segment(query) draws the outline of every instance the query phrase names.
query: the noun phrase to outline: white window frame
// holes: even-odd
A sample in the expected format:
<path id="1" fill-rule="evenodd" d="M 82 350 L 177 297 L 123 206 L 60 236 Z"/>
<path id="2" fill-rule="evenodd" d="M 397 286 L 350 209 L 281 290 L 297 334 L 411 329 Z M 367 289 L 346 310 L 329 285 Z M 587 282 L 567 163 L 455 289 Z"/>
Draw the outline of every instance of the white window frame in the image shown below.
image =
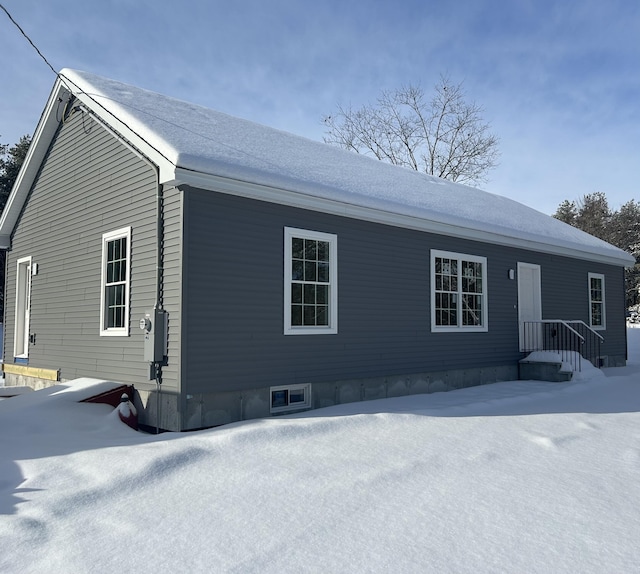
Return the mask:
<path id="1" fill-rule="evenodd" d="M 305 383 L 303 384 L 297 384 L 277 386 L 270 387 L 269 400 L 271 413 L 279 413 L 307 409 L 311 408 L 311 383 Z M 276 407 L 273 406 L 273 392 L 286 392 L 287 396 L 287 405 Z M 304 395 L 304 400 L 291 403 L 290 400 L 291 393 L 298 393 L 302 391 Z"/>
<path id="2" fill-rule="evenodd" d="M 289 227 L 284 227 L 284 335 L 301 335 L 336 334 L 338 330 L 338 314 L 337 310 L 338 296 L 337 251 L 337 235 Z M 292 242 L 293 238 L 306 239 L 327 242 L 329 246 L 329 275 L 328 288 L 328 325 L 316 326 L 306 326 L 292 325 L 292 283 L 308 284 L 313 282 L 294 281 L 292 277 Z"/>
<path id="3" fill-rule="evenodd" d="M 589 324 L 592 329 L 597 330 L 606 330 L 606 303 L 605 280 L 605 275 L 598 273 L 588 273 L 588 289 L 589 311 Z M 592 298 L 591 283 L 592 279 L 597 279 L 601 280 L 602 292 L 602 301 L 597 301 Z M 593 320 L 593 305 L 594 303 L 602 305 L 602 325 L 594 325 Z"/>
<path id="4" fill-rule="evenodd" d="M 430 274 L 431 282 L 431 332 L 488 332 L 488 295 L 487 272 L 487 257 L 437 250 L 431 250 L 430 256 L 431 270 Z M 458 261 L 457 282 L 458 286 L 457 291 L 457 325 L 436 325 L 436 258 L 453 259 Z M 462 325 L 462 319 L 463 315 L 462 308 L 462 261 L 469 262 L 480 263 L 482 266 L 481 281 L 482 280 L 481 305 L 481 325 L 477 326 L 467 325 Z"/>
<path id="5" fill-rule="evenodd" d="M 16 265 L 16 293 L 15 306 L 14 358 L 20 358 L 24 359 L 28 358 L 29 348 L 30 314 L 31 301 L 32 271 L 32 257 L 29 256 L 18 259 Z"/>
<path id="6" fill-rule="evenodd" d="M 102 268 L 101 275 L 100 336 L 128 336 L 130 328 L 129 320 L 130 304 L 130 283 L 131 261 L 131 227 L 127 227 L 109 232 L 102 235 Z M 124 301 L 125 307 L 124 311 L 125 323 L 124 327 L 107 327 L 107 304 L 106 300 L 107 280 L 107 247 L 109 242 L 121 238 L 127 238 L 126 253 L 126 267 L 125 280 L 118 283 L 123 283 L 125 288 L 124 297 Z"/>

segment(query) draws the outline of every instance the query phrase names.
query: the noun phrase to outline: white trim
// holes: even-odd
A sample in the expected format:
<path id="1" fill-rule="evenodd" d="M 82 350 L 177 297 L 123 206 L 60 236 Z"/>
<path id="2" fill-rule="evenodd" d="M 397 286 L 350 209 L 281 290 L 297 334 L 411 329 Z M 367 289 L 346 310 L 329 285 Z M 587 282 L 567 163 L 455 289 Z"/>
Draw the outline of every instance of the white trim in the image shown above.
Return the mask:
<path id="1" fill-rule="evenodd" d="M 28 358 L 29 350 L 30 315 L 31 299 L 31 280 L 32 256 L 19 258 L 16 263 L 16 282 L 14 346 L 13 353 L 14 358 Z"/>
<path id="2" fill-rule="evenodd" d="M 89 97 L 77 84 L 85 85 L 85 80 L 77 77 L 72 70 L 65 69 L 55 83 L 36 130 L 26 158 L 0 219 L 0 248 L 10 248 L 12 233 L 42 161 L 59 124 L 58 116 L 71 94 L 65 85 L 73 85 L 74 96 L 114 130 L 118 132 L 154 164 L 158 167 L 160 183 L 177 185 L 185 184 L 219 192 L 290 206 L 298 206 L 310 210 L 393 226 L 507 246 L 602 263 L 630 267 L 636 263 L 632 256 L 614 247 L 595 248 L 577 243 L 558 245 L 558 240 L 531 233 L 524 237 L 506 228 L 501 233 L 487 224 L 467 223 L 446 223 L 433 220 L 427 210 L 418 211 L 410 205 L 392 204 L 387 207 L 367 207 L 366 202 L 372 199 L 355 197 L 351 204 L 343 199 L 351 195 L 346 191 L 326 188 L 320 183 L 291 182 L 291 189 L 282 189 L 232 178 L 201 173 L 177 166 L 179 159 L 174 150 L 155 148 L 125 123 L 100 104 L 101 97 L 93 88 Z M 332 194 L 332 198 L 319 196 L 327 191 Z"/>
<path id="3" fill-rule="evenodd" d="M 324 187 L 319 183 L 292 182 L 291 189 L 283 189 L 221 176 L 206 174 L 177 166 L 178 158 L 173 150 L 162 150 L 154 148 L 126 124 L 98 103 L 102 97 L 94 92 L 91 97 L 76 87 L 77 83 L 84 84 L 84 80 L 75 77 L 73 71 L 64 69 L 64 74 L 55 83 L 36 130 L 26 158 L 0 219 L 0 248 L 9 248 L 11 235 L 41 163 L 59 124 L 57 115 L 71 94 L 64 84 L 74 84 L 74 96 L 113 129 L 117 131 L 154 164 L 159 168 L 160 183 L 177 185 L 185 184 L 219 192 L 290 206 L 298 206 L 306 209 L 389 225 L 496 244 L 602 263 L 632 267 L 636 261 L 632 256 L 614 247 L 593 248 L 576 243 L 560 245 L 553 237 L 547 240 L 539 235 L 516 236 L 508 229 L 498 232 L 487 225 L 480 229 L 474 228 L 475 222 L 469 221 L 469 228 L 466 224 L 444 223 L 430 219 L 429 211 L 423 210 L 417 216 L 414 206 L 396 204 L 390 205 L 389 209 L 364 206 L 370 198 L 356 198 L 350 203 L 343 200 L 350 195 L 340 190 L 329 190 L 333 198 L 321 197 Z M 307 187 L 305 192 L 299 192 L 301 186 Z"/>
<path id="4" fill-rule="evenodd" d="M 588 290 L 589 312 L 589 325 L 594 331 L 606 330 L 606 302 L 605 279 L 605 274 L 595 273 L 588 272 Z M 591 298 L 591 280 L 592 278 L 601 280 L 602 284 L 602 325 L 594 325 L 592 315 L 592 306 L 593 302 Z M 600 303 L 599 301 L 595 301 L 596 303 Z"/>
<path id="5" fill-rule="evenodd" d="M 431 332 L 488 332 L 488 308 L 487 260 L 486 257 L 460 253 L 432 249 L 430 253 L 430 264 L 431 268 L 430 272 L 431 318 Z M 458 266 L 458 326 L 444 326 L 436 324 L 436 275 L 435 271 L 436 267 L 435 262 L 435 258 L 441 258 L 454 259 L 460 262 L 465 261 L 480 263 L 482 264 L 482 293 L 480 294 L 482 298 L 481 309 L 482 324 L 479 326 L 469 326 L 462 325 L 462 305 L 460 300 L 461 288 L 461 265 Z"/>
<path id="6" fill-rule="evenodd" d="M 102 256 L 100 306 L 100 336 L 128 336 L 130 327 L 129 317 L 130 307 L 130 290 L 131 256 L 131 232 L 132 228 L 130 226 L 102 234 Z M 120 328 L 108 328 L 105 326 L 106 318 L 106 303 L 105 298 L 106 274 L 107 246 L 108 242 L 122 238 L 127 238 L 126 253 L 125 296 L 125 326 Z"/>
<path id="7" fill-rule="evenodd" d="M 158 168 L 160 181 L 174 179 L 175 164 L 158 149 L 150 144 L 147 140 L 134 131 L 124 122 L 100 104 L 104 97 L 96 93 L 89 96 L 80 89 L 75 89 L 73 94 L 77 100 L 83 104 L 105 124 L 104 128 L 117 134 L 127 142 L 127 147 L 134 150 L 137 156 L 141 156 Z M 76 86 L 76 82 L 66 75 L 62 75 L 66 81 Z"/>
<path id="8" fill-rule="evenodd" d="M 288 412 L 311 408 L 311 383 L 305 383 L 303 384 L 297 384 L 276 386 L 270 387 L 269 396 L 270 412 L 275 413 Z M 278 407 L 273 407 L 273 392 L 286 391 L 288 392 L 286 405 Z M 300 390 L 304 391 L 304 401 L 300 401 L 291 403 L 289 399 L 291 391 L 300 391 Z"/>
<path id="9" fill-rule="evenodd" d="M 226 177 L 205 174 L 177 167 L 173 179 L 161 182 L 176 186 L 184 184 L 216 192 L 284 205 L 376 223 L 499 245 L 525 249 L 529 251 L 546 253 L 596 262 L 631 267 L 635 261 L 631 255 L 612 246 L 613 253 L 592 250 L 587 246 L 569 247 L 565 245 L 558 245 L 557 240 L 551 240 L 547 243 L 540 241 L 541 236 L 516 237 L 509 234 L 507 229 L 504 233 L 436 221 L 423 216 L 415 216 L 415 208 L 406 206 L 407 213 L 392 212 L 338 200 L 326 198 L 292 189 L 282 189 Z"/>
<path id="10" fill-rule="evenodd" d="M 58 114 L 62 112 L 70 96 L 69 92 L 57 79 L 37 125 L 28 150 L 9 197 L 0 217 L 0 249 L 9 249 L 11 245 L 11 236 L 46 153 L 59 125 Z"/>
<path id="11" fill-rule="evenodd" d="M 334 334 L 338 333 L 338 316 L 337 312 L 338 300 L 337 247 L 337 235 L 289 227 L 284 227 L 284 335 Z M 292 238 L 310 239 L 329 243 L 329 309 L 328 326 L 291 326 L 291 315 L 292 257 Z"/>

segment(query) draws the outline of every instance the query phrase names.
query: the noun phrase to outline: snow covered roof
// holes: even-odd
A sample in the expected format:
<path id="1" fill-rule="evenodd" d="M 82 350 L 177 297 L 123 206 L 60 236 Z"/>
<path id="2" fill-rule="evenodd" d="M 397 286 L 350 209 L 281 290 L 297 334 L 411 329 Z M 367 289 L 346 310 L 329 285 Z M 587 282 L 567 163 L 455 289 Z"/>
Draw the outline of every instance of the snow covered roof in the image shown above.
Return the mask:
<path id="1" fill-rule="evenodd" d="M 182 184 L 409 228 L 620 265 L 633 265 L 634 258 L 625 252 L 542 213 L 507 198 L 393 165 L 162 95 L 88 73 L 66 69 L 61 73 L 34 137 L 35 147 L 47 148 L 35 140 L 41 136 L 46 144 L 57 126 L 55 106 L 63 92 L 71 93 L 93 113 L 120 133 L 158 166 L 162 183 Z M 13 229 L 18 216 L 10 202 L 15 219 L 5 212 L 0 222 L 0 239 Z M 14 188 L 15 202 L 21 206 L 27 195 L 29 179 Z"/>

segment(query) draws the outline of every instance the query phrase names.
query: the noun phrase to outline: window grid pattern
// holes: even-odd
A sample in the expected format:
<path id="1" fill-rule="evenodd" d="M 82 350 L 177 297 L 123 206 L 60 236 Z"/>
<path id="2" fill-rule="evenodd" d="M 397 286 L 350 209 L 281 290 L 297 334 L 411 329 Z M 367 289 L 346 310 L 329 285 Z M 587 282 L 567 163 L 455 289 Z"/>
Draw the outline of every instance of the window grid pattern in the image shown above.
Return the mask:
<path id="1" fill-rule="evenodd" d="M 437 257 L 435 262 L 436 296 L 436 325 L 441 326 L 456 326 L 458 322 L 458 307 L 457 303 L 458 283 L 458 279 L 457 260 Z"/>
<path id="2" fill-rule="evenodd" d="M 592 276 L 590 279 L 590 294 L 591 316 L 591 326 L 596 327 L 604 326 L 604 282 L 602 277 L 596 277 Z"/>
<path id="3" fill-rule="evenodd" d="M 291 278 L 291 326 L 329 326 L 330 261 L 330 242 L 311 239 L 292 237 Z"/>
<path id="4" fill-rule="evenodd" d="M 484 312 L 485 288 L 483 280 L 484 274 L 484 262 L 465 259 L 463 255 L 458 258 L 450 256 L 435 256 L 434 261 L 434 323 L 436 327 L 484 327 Z"/>
<path id="5" fill-rule="evenodd" d="M 483 291 L 482 278 L 482 263 L 462 260 L 462 267 L 461 277 L 462 285 L 461 293 L 462 305 L 462 325 L 467 326 L 482 326 L 482 295 Z"/>
<path id="6" fill-rule="evenodd" d="M 121 237 L 107 242 L 106 249 L 106 270 L 105 293 L 105 326 L 107 329 L 112 328 L 124 328 L 126 325 L 126 314 L 127 260 L 127 237 Z"/>

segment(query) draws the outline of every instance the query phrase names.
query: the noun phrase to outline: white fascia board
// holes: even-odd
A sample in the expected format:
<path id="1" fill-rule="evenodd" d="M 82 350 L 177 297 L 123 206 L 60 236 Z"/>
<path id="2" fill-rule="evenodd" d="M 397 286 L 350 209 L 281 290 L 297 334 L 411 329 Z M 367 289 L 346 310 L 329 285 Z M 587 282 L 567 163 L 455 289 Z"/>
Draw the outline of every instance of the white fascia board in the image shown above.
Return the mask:
<path id="1" fill-rule="evenodd" d="M 9 249 L 11 245 L 11 236 L 30 191 L 57 130 L 71 94 L 65 83 L 68 79 L 63 77 L 62 82 L 59 77 L 55 83 L 35 131 L 22 167 L 0 218 L 0 249 Z M 175 165 L 159 151 L 135 133 L 129 127 L 83 92 L 73 94 L 75 98 L 107 125 L 119 133 L 160 169 L 160 180 L 172 178 L 175 170 Z"/>
<path id="2" fill-rule="evenodd" d="M 24 205 L 60 122 L 57 112 L 61 113 L 69 97 L 69 93 L 58 78 L 53 88 L 36 128 L 22 166 L 19 172 L 0 219 L 0 249 L 9 249 L 11 235 Z"/>
<path id="3" fill-rule="evenodd" d="M 183 184 L 207 190 L 315 211 L 398 227 L 504 246 L 592 261 L 605 264 L 629 267 L 635 264 L 634 258 L 624 252 L 608 254 L 548 243 L 444 223 L 419 217 L 400 214 L 319 197 L 295 191 L 282 189 L 196 172 L 177 167 L 174 179 L 160 182 L 177 186 Z"/>
<path id="4" fill-rule="evenodd" d="M 160 151 L 146 140 L 140 136 L 125 123 L 94 99 L 83 92 L 74 94 L 77 99 L 105 124 L 112 130 L 117 133 L 145 158 L 158 167 L 161 181 L 172 178 L 175 171 L 175 164 Z"/>

